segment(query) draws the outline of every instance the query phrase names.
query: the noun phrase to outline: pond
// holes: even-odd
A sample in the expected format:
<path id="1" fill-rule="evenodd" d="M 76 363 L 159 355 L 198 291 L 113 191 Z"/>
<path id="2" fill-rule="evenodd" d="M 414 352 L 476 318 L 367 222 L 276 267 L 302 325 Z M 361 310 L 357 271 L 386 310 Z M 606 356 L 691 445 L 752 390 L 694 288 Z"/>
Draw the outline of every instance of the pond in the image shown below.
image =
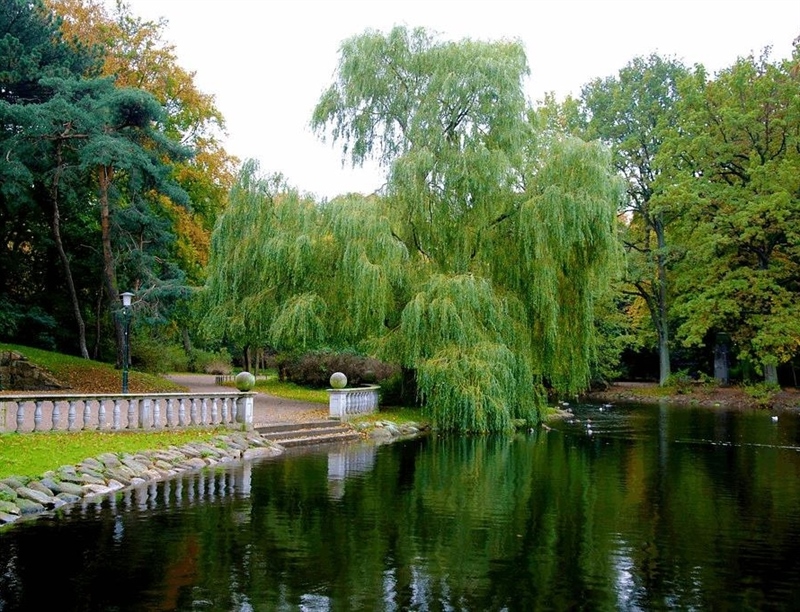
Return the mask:
<path id="1" fill-rule="evenodd" d="M 800 426 L 795 415 L 782 414 L 776 422 L 766 413 L 668 407 L 576 406 L 574 420 L 509 437 L 430 437 L 383 446 L 330 447 L 187 476 L 79 506 L 55 516 L 26 521 L 0 533 L 0 611 L 60 609 L 65 610 L 519 610 L 800 609 Z"/>

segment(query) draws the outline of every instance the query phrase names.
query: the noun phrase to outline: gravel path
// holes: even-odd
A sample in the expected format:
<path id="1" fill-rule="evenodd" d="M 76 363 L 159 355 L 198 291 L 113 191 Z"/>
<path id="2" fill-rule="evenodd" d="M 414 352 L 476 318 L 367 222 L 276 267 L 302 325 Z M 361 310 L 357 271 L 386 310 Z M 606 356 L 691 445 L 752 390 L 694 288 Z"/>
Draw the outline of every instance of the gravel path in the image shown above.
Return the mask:
<path id="1" fill-rule="evenodd" d="M 254 426 L 281 423 L 290 423 L 322 420 L 328 418 L 328 405 L 311 403 L 277 397 L 263 393 L 257 393 L 254 403 Z M 176 383 L 184 386 L 194 392 L 219 392 L 229 388 L 216 385 L 214 375 L 194 374 L 174 374 L 167 377 Z"/>

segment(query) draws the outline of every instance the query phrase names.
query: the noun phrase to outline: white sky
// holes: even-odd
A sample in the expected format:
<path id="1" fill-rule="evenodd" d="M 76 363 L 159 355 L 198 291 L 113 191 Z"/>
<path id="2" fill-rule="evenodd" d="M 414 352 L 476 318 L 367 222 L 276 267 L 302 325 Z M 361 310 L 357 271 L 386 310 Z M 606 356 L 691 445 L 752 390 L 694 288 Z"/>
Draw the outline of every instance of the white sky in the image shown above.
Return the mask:
<path id="1" fill-rule="evenodd" d="M 594 78 L 614 75 L 634 57 L 657 53 L 678 58 L 688 65 L 701 63 L 712 73 L 733 64 L 738 57 L 760 52 L 766 46 L 773 47 L 773 59 L 790 57 L 793 40 L 800 35 L 800 0 L 257 0 L 126 0 L 134 14 L 146 19 L 166 18 L 165 40 L 175 45 L 181 67 L 196 72 L 195 82 L 202 91 L 213 95 L 227 122 L 226 150 L 241 159 L 258 158 L 263 172 L 282 172 L 293 186 L 325 198 L 352 191 L 370 193 L 382 185 L 381 175 L 373 168 L 354 170 L 342 166 L 340 149 L 319 140 L 308 127 L 313 109 L 320 95 L 332 83 L 340 42 L 369 28 L 387 31 L 395 25 L 420 26 L 439 33 L 442 39 L 519 39 L 524 43 L 531 69 L 527 92 L 532 101 L 541 99 L 544 92 L 579 95 L 581 86 Z"/>

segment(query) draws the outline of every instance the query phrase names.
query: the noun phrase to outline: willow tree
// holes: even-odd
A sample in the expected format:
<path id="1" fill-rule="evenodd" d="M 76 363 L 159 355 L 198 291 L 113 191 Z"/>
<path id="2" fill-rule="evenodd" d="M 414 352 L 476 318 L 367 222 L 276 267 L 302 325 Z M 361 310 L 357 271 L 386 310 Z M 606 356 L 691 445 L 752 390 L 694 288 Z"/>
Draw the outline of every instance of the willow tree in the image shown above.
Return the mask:
<path id="1" fill-rule="evenodd" d="M 339 141 L 355 165 L 375 156 L 387 171 L 387 191 L 379 197 L 350 196 L 315 205 L 292 193 L 270 194 L 247 165 L 213 238 L 209 283 L 208 324 L 258 328 L 272 345 L 285 348 L 354 347 L 391 359 L 416 372 L 421 398 L 438 428 L 468 431 L 510 430 L 516 420 L 537 422 L 547 386 L 561 393 L 575 393 L 587 385 L 593 350 L 593 299 L 615 257 L 614 218 L 618 193 L 606 152 L 578 140 L 537 133 L 530 122 L 522 83 L 529 69 L 520 43 L 438 42 L 424 31 L 396 28 L 386 35 L 369 31 L 343 43 L 337 79 L 321 98 L 312 118 L 315 128 Z"/>
<path id="2" fill-rule="evenodd" d="M 399 325 L 386 336 L 385 348 L 417 372 L 421 394 L 439 427 L 479 431 L 508 429 L 515 419 L 537 421 L 546 385 L 559 393 L 574 393 L 586 387 L 594 351 L 593 301 L 598 287 L 608 278 L 617 256 L 614 223 L 619 188 L 611 172 L 610 157 L 595 145 L 538 131 L 527 119 L 528 106 L 522 88 L 529 69 L 522 45 L 514 41 L 488 42 L 474 41 L 440 42 L 422 29 L 395 28 L 386 35 L 371 30 L 342 43 L 336 80 L 322 96 L 314 112 L 312 126 L 340 143 L 354 165 L 374 156 L 387 170 L 386 198 L 392 214 L 393 234 L 406 245 L 416 278 L 415 290 L 402 308 Z"/>
<path id="3" fill-rule="evenodd" d="M 369 340 L 382 336 L 397 317 L 397 304 L 404 284 L 407 255 L 404 245 L 393 236 L 384 208 L 377 200 L 355 196 L 339 198 L 321 205 L 290 187 L 280 175 L 262 176 L 257 163 L 251 160 L 245 163 L 230 195 L 230 203 L 213 233 L 207 283 L 204 294 L 205 312 L 203 326 L 207 336 L 227 338 L 242 347 L 269 345 L 283 351 L 315 349 L 322 346 L 366 350 Z"/>

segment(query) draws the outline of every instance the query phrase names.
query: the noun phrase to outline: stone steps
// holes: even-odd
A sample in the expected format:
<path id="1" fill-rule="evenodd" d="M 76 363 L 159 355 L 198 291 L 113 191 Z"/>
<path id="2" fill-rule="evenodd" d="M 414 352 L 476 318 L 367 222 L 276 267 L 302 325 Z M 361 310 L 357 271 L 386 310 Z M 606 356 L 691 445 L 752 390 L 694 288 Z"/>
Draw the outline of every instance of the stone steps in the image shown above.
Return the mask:
<path id="1" fill-rule="evenodd" d="M 352 441 L 361 438 L 360 434 L 341 422 L 340 421 L 315 421 L 289 424 L 259 425 L 254 428 L 263 438 L 281 445 L 286 448 L 329 443 Z"/>

